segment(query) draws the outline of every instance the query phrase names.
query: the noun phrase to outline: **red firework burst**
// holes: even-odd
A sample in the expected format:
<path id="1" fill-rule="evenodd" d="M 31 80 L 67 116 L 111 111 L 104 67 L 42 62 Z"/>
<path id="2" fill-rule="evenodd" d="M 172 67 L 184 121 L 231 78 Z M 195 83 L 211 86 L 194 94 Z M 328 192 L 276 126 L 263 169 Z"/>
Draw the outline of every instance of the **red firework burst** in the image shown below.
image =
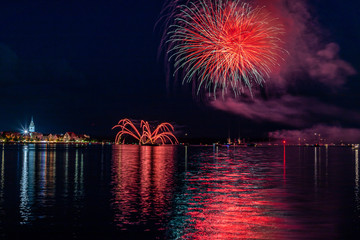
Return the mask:
<path id="1" fill-rule="evenodd" d="M 252 83 L 260 85 L 268 78 L 271 71 L 278 63 L 285 50 L 281 47 L 282 43 L 281 38 L 284 32 L 282 26 L 263 8 L 252 7 L 246 3 L 242 3 L 238 0 L 198 0 L 176 8 L 176 13 L 172 15 L 174 19 L 168 30 L 168 51 L 169 61 L 173 61 L 176 75 L 180 70 L 184 70 L 183 83 L 195 81 L 199 92 L 202 86 L 216 94 L 217 88 L 221 89 L 223 94 L 230 86 L 236 95 L 244 92 L 244 85 L 251 91 Z"/>

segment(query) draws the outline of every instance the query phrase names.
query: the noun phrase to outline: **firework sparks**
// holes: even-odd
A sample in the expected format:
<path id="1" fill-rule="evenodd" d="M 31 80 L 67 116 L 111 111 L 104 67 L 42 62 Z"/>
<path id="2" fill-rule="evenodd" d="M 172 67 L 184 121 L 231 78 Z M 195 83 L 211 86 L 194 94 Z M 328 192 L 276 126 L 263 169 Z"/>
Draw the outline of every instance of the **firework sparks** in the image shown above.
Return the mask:
<path id="1" fill-rule="evenodd" d="M 172 132 L 174 131 L 174 127 L 169 123 L 162 123 L 157 126 L 152 132 L 151 127 L 147 121 L 141 120 L 140 125 L 140 132 L 131 120 L 127 119 L 121 119 L 112 129 L 120 127 L 121 129 L 117 134 L 115 140 L 116 143 L 124 143 L 125 140 L 124 136 L 130 136 L 134 138 L 139 141 L 139 144 L 143 145 L 150 144 L 152 145 L 161 143 L 162 144 L 169 142 L 172 144 L 177 144 L 178 140 Z"/>
<path id="2" fill-rule="evenodd" d="M 229 87 L 237 95 L 244 92 L 245 86 L 250 92 L 253 84 L 261 85 L 269 75 L 273 68 L 277 66 L 281 56 L 286 51 L 281 47 L 282 43 L 281 37 L 284 32 L 283 27 L 263 8 L 253 7 L 246 3 L 242 3 L 238 0 L 197 0 L 175 8 L 175 13 L 171 14 L 174 23 L 168 27 L 166 41 L 168 49 L 167 55 L 174 66 L 176 75 L 183 69 L 183 82 L 196 82 L 198 94 L 201 88 L 205 88 L 215 96 L 217 90 L 221 88 L 223 96 Z"/>

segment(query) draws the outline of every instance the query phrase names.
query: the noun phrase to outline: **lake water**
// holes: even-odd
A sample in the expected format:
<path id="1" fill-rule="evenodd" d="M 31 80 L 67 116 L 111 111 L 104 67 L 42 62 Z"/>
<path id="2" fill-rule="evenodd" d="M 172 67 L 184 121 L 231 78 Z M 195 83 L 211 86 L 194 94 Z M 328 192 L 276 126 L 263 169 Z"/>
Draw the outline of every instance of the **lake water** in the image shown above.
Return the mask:
<path id="1" fill-rule="evenodd" d="M 165 146 L 107 145 L 28 145 L 0 145 L 0 239 L 122 239 L 308 239 L 360 239 L 360 199 L 358 150 L 347 147 L 285 147 L 250 147 L 246 148 L 234 147 Z"/>

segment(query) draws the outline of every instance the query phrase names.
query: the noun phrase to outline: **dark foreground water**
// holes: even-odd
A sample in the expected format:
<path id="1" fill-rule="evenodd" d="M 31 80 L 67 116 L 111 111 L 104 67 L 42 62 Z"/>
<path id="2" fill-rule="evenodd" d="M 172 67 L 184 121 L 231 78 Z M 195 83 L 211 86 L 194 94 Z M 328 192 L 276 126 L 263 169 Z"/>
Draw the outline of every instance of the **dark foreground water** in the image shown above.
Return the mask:
<path id="1" fill-rule="evenodd" d="M 358 150 L 342 147 L 286 147 L 285 152 L 283 147 L 258 147 L 254 148 L 226 147 L 139 146 L 125 145 L 118 146 L 32 145 L 0 145 L 0 239 L 198 239 L 360 239 L 360 202 Z"/>

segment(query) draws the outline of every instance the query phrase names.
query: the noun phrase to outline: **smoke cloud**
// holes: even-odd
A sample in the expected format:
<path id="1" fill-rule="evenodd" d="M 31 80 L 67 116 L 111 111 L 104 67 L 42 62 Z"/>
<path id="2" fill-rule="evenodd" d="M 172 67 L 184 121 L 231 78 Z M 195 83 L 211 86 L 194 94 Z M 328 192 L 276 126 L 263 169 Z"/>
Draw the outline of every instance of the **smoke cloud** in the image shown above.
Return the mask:
<path id="1" fill-rule="evenodd" d="M 273 1 L 265 0 L 260 0 L 260 2 L 270 9 L 274 14 L 284 25 L 286 34 L 284 38 L 285 43 L 284 48 L 289 52 L 289 56 L 285 59 L 285 63 L 282 63 L 279 71 L 275 73 L 269 81 L 276 84 L 281 84 L 292 82 L 294 78 L 302 77 L 306 76 L 315 81 L 322 83 L 327 87 L 341 87 L 349 76 L 356 74 L 355 69 L 348 63 L 340 59 L 339 54 L 340 49 L 337 43 L 331 42 L 326 42 L 323 38 L 325 31 L 321 28 L 316 19 L 311 13 L 305 0 L 294 1 L 284 0 L 277 0 Z"/>
<path id="2" fill-rule="evenodd" d="M 340 49 L 338 45 L 334 43 L 328 43 L 325 48 L 319 51 L 313 56 L 308 56 L 305 63 L 309 74 L 311 78 L 315 79 L 329 87 L 340 87 L 345 84 L 348 76 L 356 74 L 355 69 L 351 65 L 344 61 L 339 58 L 338 54 Z"/>
<path id="3" fill-rule="evenodd" d="M 212 101 L 211 105 L 218 109 L 234 113 L 256 121 L 270 121 L 284 124 L 295 127 L 306 127 L 313 122 L 318 122 L 320 118 L 324 118 L 330 117 L 334 120 L 340 121 L 345 120 L 353 122 L 360 122 L 360 114 L 354 111 L 348 110 L 332 105 L 321 102 L 315 98 L 294 96 L 290 95 L 283 95 L 280 97 L 267 100 L 259 98 L 255 98 L 245 101 L 239 101 L 236 99 L 229 97 L 222 99 Z"/>
<path id="4" fill-rule="evenodd" d="M 301 130 L 283 130 L 271 132 L 269 133 L 269 137 L 279 140 L 285 140 L 289 143 L 295 144 L 300 143 L 302 144 L 307 143 L 315 144 L 313 143 L 360 143 L 360 129 L 350 128 L 345 128 L 337 126 L 319 125 L 310 128 Z"/>
<path id="5" fill-rule="evenodd" d="M 228 112 L 256 121 L 265 121 L 281 123 L 290 127 L 306 128 L 322 123 L 322 118 L 337 122 L 346 121 L 355 123 L 360 120 L 359 113 L 339 107 L 333 103 L 329 103 L 329 99 L 321 99 L 316 92 L 324 92 L 332 94 L 338 94 L 342 92 L 349 76 L 355 75 L 357 72 L 351 64 L 341 59 L 339 55 L 340 47 L 336 42 L 327 42 L 323 39 L 326 34 L 317 22 L 305 0 L 294 1 L 286 0 L 258 0 L 258 3 L 265 6 L 281 21 L 285 28 L 284 47 L 289 53 L 279 67 L 261 89 L 253 88 L 253 97 L 249 97 L 249 93 L 235 97 L 229 94 L 215 98 L 208 97 L 207 102 L 213 108 Z M 321 125 L 321 131 L 336 132 L 341 127 L 326 127 Z M 275 134 L 294 134 L 290 131 L 280 132 Z M 351 129 L 345 133 L 351 134 L 358 131 Z"/>

